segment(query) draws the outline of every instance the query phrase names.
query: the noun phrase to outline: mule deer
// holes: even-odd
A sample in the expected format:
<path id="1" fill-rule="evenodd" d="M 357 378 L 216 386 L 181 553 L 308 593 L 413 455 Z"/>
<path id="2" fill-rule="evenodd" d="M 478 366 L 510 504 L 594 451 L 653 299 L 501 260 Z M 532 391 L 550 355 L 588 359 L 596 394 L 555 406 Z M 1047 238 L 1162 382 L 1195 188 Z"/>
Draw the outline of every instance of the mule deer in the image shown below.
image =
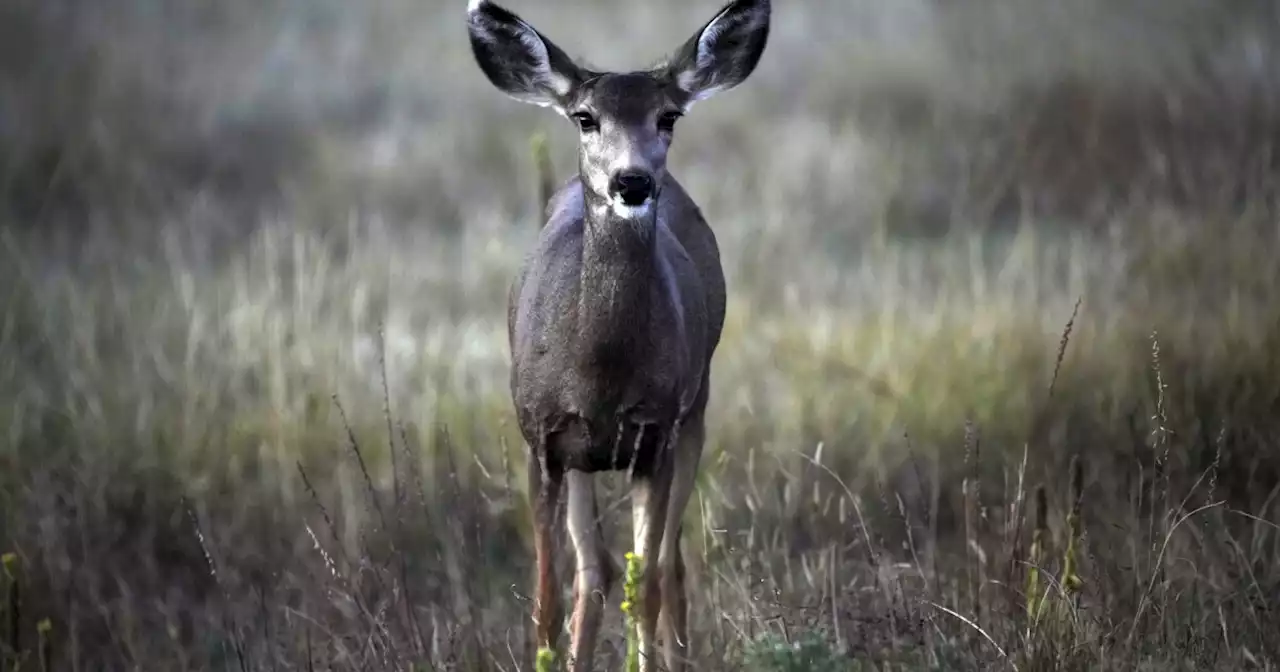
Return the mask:
<path id="1" fill-rule="evenodd" d="M 770 0 L 733 0 L 666 61 L 647 70 L 622 73 L 593 71 L 579 64 L 516 14 L 487 0 L 472 0 L 467 10 L 470 41 L 477 64 L 492 84 L 516 100 L 552 108 L 573 122 L 579 132 L 578 173 L 556 192 L 545 210 L 548 220 L 509 293 L 508 327 L 512 361 L 510 385 L 520 430 L 529 450 L 528 473 L 535 534 L 536 585 L 533 617 L 536 647 L 556 649 L 562 618 L 552 536 L 560 491 L 567 480 L 569 532 L 577 558 L 570 662 L 574 670 L 590 670 L 604 602 L 617 576 L 618 567 L 605 549 L 597 514 L 593 473 L 625 469 L 631 476 L 634 548 L 645 564 L 638 620 L 642 670 L 656 669 L 655 641 L 661 615 L 667 669 L 683 670 L 689 648 L 684 566 L 680 548 L 681 520 L 692 491 L 703 445 L 711 360 L 720 338 L 725 312 L 725 282 L 716 239 L 693 200 L 665 167 L 676 121 L 695 102 L 738 85 L 753 72 L 766 46 L 770 16 Z"/>

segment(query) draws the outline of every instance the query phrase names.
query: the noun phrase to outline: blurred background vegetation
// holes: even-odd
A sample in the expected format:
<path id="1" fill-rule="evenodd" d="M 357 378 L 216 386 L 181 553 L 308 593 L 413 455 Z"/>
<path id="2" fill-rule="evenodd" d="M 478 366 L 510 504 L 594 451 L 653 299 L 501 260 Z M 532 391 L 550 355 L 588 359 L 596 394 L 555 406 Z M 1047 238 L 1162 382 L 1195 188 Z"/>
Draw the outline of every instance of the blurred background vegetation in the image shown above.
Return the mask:
<path id="1" fill-rule="evenodd" d="M 729 321 L 715 361 L 707 457 L 686 532 L 694 552 L 698 654 L 709 669 L 735 669 L 796 627 L 816 634 L 849 669 L 981 669 L 1019 650 L 1021 669 L 1276 668 L 1280 583 L 1280 309 L 1276 301 L 1280 174 L 1280 7 L 1266 0 L 894 0 L 777 2 L 768 50 L 752 80 L 682 120 L 670 161 L 718 234 L 730 289 Z M 541 222 L 529 137 L 546 132 L 559 182 L 574 168 L 574 132 L 562 119 L 498 95 L 473 65 L 460 1 L 3 0 L 0 18 L 0 551 L 15 553 L 4 662 L 49 645 L 56 669 L 199 669 L 321 660 L 341 670 L 413 657 L 436 669 L 522 669 L 529 564 L 522 456 L 507 390 L 505 288 Z M 1083 500 L 1083 592 L 1051 655 L 1036 646 L 1024 613 L 1001 602 L 1018 582 L 974 579 L 984 568 L 1017 564 L 989 548 L 970 512 L 994 529 L 1018 529 L 1044 487 L 1048 535 L 1069 539 L 1071 499 Z M 716 11 L 717 3 L 511 0 L 509 5 L 571 53 L 601 68 L 637 68 L 673 49 Z M 960 612 L 1000 642 L 1003 654 L 921 597 Z M 628 536 L 620 486 L 608 511 L 619 550 Z M 1173 523 L 1202 504 L 1217 502 L 1213 522 Z"/>

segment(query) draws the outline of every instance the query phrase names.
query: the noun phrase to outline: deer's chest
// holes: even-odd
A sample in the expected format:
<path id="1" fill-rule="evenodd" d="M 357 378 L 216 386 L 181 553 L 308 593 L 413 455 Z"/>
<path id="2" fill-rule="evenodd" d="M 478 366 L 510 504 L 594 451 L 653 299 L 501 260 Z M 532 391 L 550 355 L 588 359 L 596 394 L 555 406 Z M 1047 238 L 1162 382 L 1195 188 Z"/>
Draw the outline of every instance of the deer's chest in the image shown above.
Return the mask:
<path id="1" fill-rule="evenodd" d="M 669 427 L 688 411 L 700 388 L 705 362 L 705 312 L 697 276 L 687 256 L 669 231 L 662 230 L 664 249 L 640 269 L 631 264 L 587 265 L 580 235 L 571 230 L 552 239 L 524 276 L 513 320 L 512 392 L 526 439 L 535 444 L 557 436 L 549 450 L 564 454 L 568 464 L 597 465 L 602 455 L 615 453 L 619 436 L 631 436 L 641 427 Z"/>
<path id="2" fill-rule="evenodd" d="M 549 323 L 532 335 L 529 348 L 513 370 L 513 385 L 517 406 L 522 408 L 529 423 L 556 425 L 573 418 L 584 423 L 586 443 L 606 442 L 619 425 L 670 424 L 682 413 L 701 376 L 689 367 L 692 356 L 678 307 L 665 300 L 651 302 L 648 317 L 615 332 L 616 338 L 608 339 L 583 331 L 571 320 Z M 654 324 L 668 325 L 662 329 L 653 329 Z"/>

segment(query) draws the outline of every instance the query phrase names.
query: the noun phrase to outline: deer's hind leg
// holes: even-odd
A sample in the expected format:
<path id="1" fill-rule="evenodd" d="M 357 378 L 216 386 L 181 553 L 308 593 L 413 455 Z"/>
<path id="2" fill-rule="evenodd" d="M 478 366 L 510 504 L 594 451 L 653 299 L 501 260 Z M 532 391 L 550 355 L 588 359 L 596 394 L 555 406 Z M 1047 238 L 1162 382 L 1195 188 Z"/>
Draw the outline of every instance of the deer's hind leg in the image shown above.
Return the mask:
<path id="1" fill-rule="evenodd" d="M 681 550 L 683 516 L 694 488 L 705 435 L 703 418 L 699 416 L 688 420 L 681 428 L 673 449 L 670 488 L 664 522 L 664 531 L 657 565 L 662 603 L 660 626 L 666 670 L 673 672 L 683 672 L 689 663 L 691 649 L 688 628 L 688 605 L 685 581 L 685 566 Z"/>

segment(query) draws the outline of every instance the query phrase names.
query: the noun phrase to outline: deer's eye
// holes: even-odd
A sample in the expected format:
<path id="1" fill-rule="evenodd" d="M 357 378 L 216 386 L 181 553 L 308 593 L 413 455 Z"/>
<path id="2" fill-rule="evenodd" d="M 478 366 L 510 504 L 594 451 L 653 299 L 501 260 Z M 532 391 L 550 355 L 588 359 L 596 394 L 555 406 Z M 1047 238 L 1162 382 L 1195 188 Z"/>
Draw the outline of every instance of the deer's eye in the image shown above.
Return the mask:
<path id="1" fill-rule="evenodd" d="M 576 124 L 581 132 L 592 132 L 598 130 L 599 126 L 598 120 L 588 112 L 583 111 L 570 114 L 570 119 Z"/>
<path id="2" fill-rule="evenodd" d="M 657 124 L 659 131 L 666 133 L 670 133 L 673 132 L 675 124 L 681 115 L 679 112 L 671 111 L 662 114 L 659 118 Z"/>

